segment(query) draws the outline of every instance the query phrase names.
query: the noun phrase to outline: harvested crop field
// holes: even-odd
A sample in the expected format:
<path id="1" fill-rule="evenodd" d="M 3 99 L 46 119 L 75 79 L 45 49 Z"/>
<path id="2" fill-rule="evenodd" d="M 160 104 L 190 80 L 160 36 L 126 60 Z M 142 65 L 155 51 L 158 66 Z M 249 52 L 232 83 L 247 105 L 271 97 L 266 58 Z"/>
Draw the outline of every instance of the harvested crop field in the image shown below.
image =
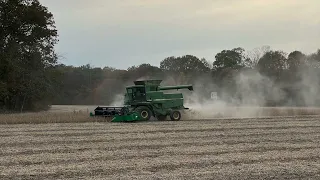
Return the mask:
<path id="1" fill-rule="evenodd" d="M 0 179 L 120 179 L 211 179 L 320 179 L 320 116 L 301 116 L 296 117 L 244 118 L 184 120 L 176 122 L 168 121 L 156 121 L 133 123 L 120 123 L 98 122 L 74 123 L 24 124 L 18 124 L 0 125 Z"/>

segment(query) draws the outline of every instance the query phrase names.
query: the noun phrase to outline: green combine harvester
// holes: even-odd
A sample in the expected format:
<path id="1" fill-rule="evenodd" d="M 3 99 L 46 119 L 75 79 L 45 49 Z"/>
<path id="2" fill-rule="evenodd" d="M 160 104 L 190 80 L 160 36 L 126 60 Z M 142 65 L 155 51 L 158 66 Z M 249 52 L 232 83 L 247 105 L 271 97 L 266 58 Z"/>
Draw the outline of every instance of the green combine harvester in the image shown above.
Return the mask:
<path id="1" fill-rule="evenodd" d="M 164 93 L 163 90 L 171 90 L 188 89 L 193 92 L 193 85 L 167 86 L 160 86 L 162 80 L 146 80 L 144 81 L 135 81 L 133 86 L 126 87 L 126 92 L 124 96 L 124 106 L 122 107 L 99 106 L 94 110 L 94 114 L 90 113 L 91 116 L 113 117 L 112 122 L 125 122 L 144 121 L 148 121 L 152 116 L 157 118 L 159 120 L 163 121 L 169 116 L 172 121 L 179 121 L 181 118 L 181 111 L 189 108 L 184 107 L 184 99 L 182 93 Z"/>

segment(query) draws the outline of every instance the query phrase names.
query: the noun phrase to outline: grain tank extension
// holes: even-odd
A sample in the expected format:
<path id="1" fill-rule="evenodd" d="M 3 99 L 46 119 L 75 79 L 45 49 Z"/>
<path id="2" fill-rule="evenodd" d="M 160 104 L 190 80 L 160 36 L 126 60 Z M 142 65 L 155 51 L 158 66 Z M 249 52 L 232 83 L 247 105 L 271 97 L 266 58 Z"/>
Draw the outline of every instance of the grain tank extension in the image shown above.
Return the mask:
<path id="1" fill-rule="evenodd" d="M 144 81 L 134 81 L 134 85 L 126 87 L 126 92 L 124 96 L 124 106 L 122 107 L 98 106 L 95 110 L 94 115 L 91 113 L 92 116 L 113 117 L 112 122 L 142 121 L 148 121 L 152 116 L 157 118 L 159 120 L 166 120 L 167 117 L 174 121 L 177 121 L 181 119 L 181 111 L 189 108 L 184 107 L 184 99 L 182 93 L 165 93 L 164 90 L 171 90 L 188 89 L 193 92 L 193 85 L 166 86 L 160 86 L 162 80 L 146 80 Z"/>

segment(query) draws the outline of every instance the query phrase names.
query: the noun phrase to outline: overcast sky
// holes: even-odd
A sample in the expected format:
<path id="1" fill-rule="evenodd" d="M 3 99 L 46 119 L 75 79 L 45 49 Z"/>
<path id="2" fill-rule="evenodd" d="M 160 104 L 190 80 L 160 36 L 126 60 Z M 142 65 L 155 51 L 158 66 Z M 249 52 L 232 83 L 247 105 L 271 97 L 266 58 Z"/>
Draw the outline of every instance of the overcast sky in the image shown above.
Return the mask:
<path id="1" fill-rule="evenodd" d="M 269 44 L 273 50 L 283 50 L 287 52 L 294 50 L 300 50 L 306 53 L 315 52 L 320 46 L 320 0 L 185 0 L 52 0 L 40 0 L 54 15 L 59 35 L 59 42 L 56 47 L 57 52 L 63 56 L 62 62 L 69 65 L 71 64 L 77 66 L 89 63 L 94 66 L 109 66 L 123 69 L 143 63 L 159 66 L 161 60 L 169 56 L 179 56 L 187 54 L 197 55 L 200 59 L 203 57 L 212 62 L 216 53 L 222 50 L 241 46 L 247 50 Z"/>

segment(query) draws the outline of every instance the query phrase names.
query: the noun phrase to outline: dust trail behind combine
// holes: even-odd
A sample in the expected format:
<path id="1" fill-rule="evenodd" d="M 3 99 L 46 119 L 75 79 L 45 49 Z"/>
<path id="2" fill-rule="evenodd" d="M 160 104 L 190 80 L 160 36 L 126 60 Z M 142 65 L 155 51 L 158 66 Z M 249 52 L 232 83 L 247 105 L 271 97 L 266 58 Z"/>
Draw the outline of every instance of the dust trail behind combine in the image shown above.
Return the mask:
<path id="1" fill-rule="evenodd" d="M 230 118 L 228 117 L 237 118 L 254 118 L 252 117 L 260 118 L 274 116 L 292 116 L 315 115 L 320 115 L 320 107 L 272 107 L 242 106 L 238 107 L 234 106 L 229 106 L 223 103 L 209 103 L 207 104 L 187 104 L 186 106 L 190 108 L 190 110 L 186 111 L 184 116 L 188 119 L 201 119 L 224 118 Z"/>
<path id="2" fill-rule="evenodd" d="M 203 76 L 198 78 L 193 81 L 194 89 L 193 93 L 184 92 L 185 98 L 185 105 L 191 109 L 188 113 L 188 118 L 211 118 L 232 117 L 236 117 L 240 118 L 245 117 L 285 116 L 310 115 L 320 115 L 320 108 L 316 106 L 319 102 L 317 94 L 319 92 L 319 88 L 314 82 L 319 82 L 319 77 L 309 69 L 301 67 L 297 72 L 300 78 L 298 82 L 289 85 L 284 82 L 275 82 L 275 80 L 263 75 L 256 70 L 241 71 L 232 76 L 226 84 L 225 86 L 216 84 L 210 77 Z M 295 89 L 295 96 L 289 97 L 285 89 L 289 87 Z M 217 92 L 217 99 L 210 99 L 210 92 Z M 228 83 L 232 84 L 232 86 L 228 87 Z M 279 106 L 271 105 L 279 103 Z M 178 84 L 182 82 L 174 82 Z"/>

